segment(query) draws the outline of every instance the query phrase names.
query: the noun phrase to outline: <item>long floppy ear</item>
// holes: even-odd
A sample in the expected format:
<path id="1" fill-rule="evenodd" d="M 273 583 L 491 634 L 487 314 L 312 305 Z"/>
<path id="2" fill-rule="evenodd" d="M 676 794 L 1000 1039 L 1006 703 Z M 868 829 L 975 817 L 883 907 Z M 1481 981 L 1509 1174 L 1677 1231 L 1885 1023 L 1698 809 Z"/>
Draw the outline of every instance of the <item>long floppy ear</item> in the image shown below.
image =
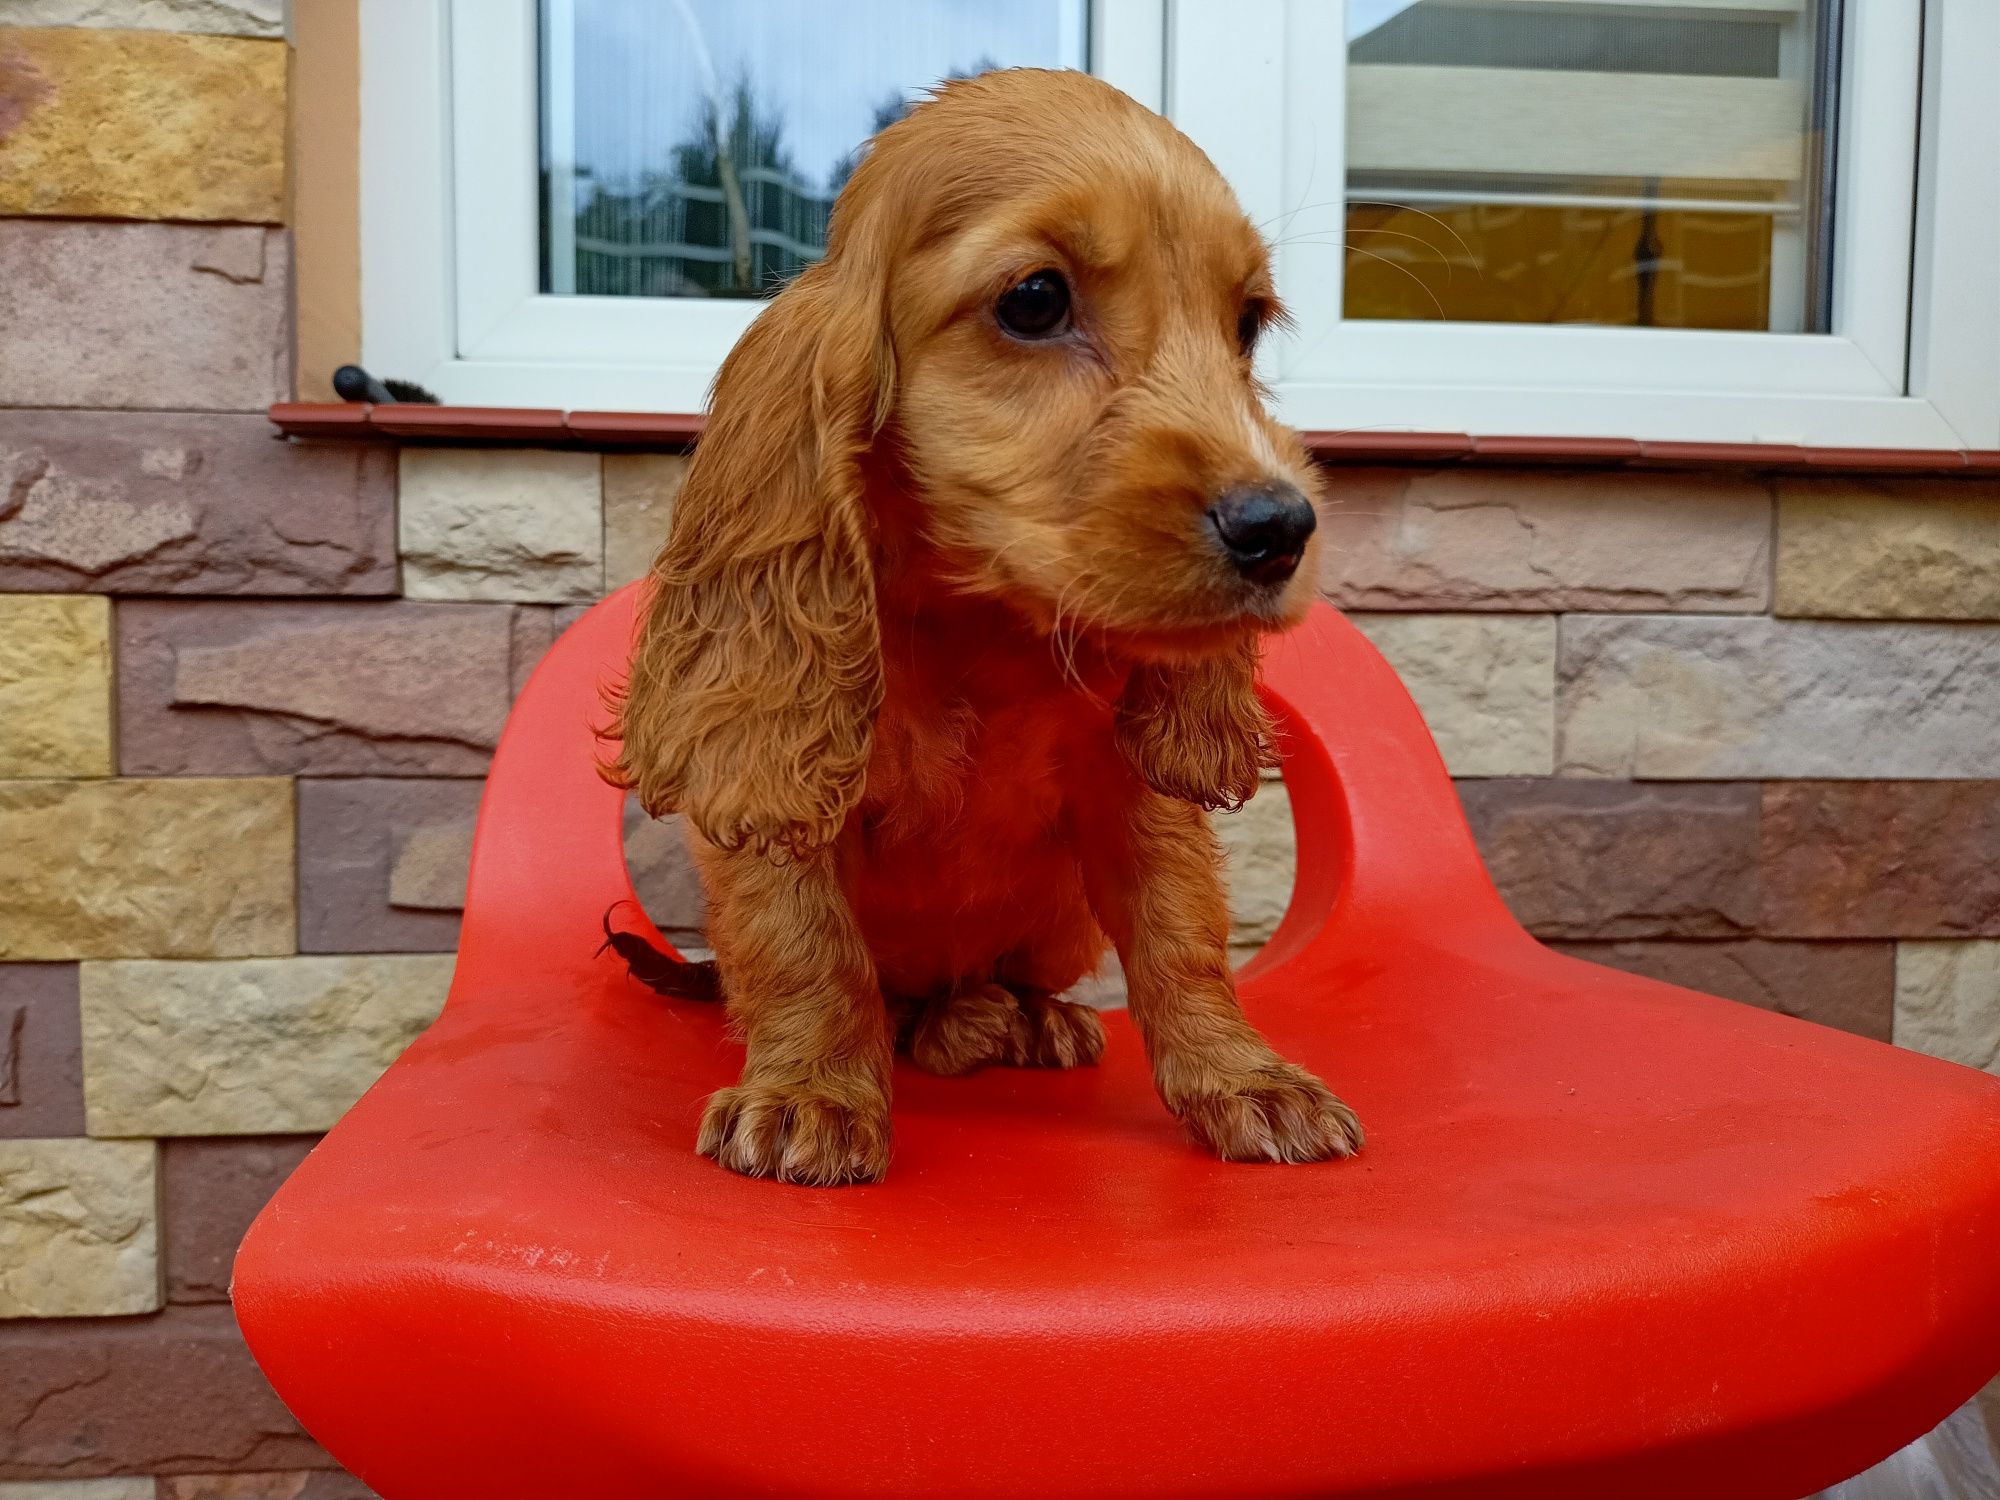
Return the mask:
<path id="1" fill-rule="evenodd" d="M 1211 809 L 1241 807 L 1256 791 L 1261 767 L 1274 764 L 1270 721 L 1254 690 L 1259 648 L 1254 639 L 1225 654 L 1185 663 L 1143 664 L 1135 668 L 1116 706 L 1116 739 L 1125 758 L 1156 792 Z"/>
<path id="2" fill-rule="evenodd" d="M 635 790 L 649 814 L 680 811 L 716 846 L 802 853 L 831 843 L 861 795 L 882 688 L 870 529 L 863 502 L 861 460 L 887 418 L 894 386 L 893 356 L 884 324 L 882 275 L 858 254 L 838 265 L 830 258 L 804 271 L 755 321 L 719 370 L 707 425 L 676 503 L 670 535 L 652 570 L 654 588 L 618 713 L 622 749 L 606 776 Z"/>

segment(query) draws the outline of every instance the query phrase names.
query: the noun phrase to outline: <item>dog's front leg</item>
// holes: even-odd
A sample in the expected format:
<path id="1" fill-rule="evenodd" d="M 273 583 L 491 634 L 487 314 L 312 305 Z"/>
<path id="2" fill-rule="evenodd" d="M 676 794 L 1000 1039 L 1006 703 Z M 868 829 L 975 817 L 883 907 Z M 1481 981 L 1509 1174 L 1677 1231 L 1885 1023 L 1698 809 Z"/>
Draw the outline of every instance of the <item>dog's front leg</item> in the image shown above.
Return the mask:
<path id="1" fill-rule="evenodd" d="M 1083 816 L 1081 856 L 1093 908 L 1115 944 L 1124 967 L 1130 1013 L 1144 1041 L 1161 1098 L 1202 1143 L 1227 1160 L 1301 1162 L 1348 1155 L 1360 1148 L 1363 1133 L 1352 1111 L 1312 1074 L 1280 1057 L 1244 1017 L 1238 1004 L 1227 949 L 1229 917 L 1217 843 L 1201 809 L 1142 789 L 1122 807 L 1102 806 Z"/>
<path id="2" fill-rule="evenodd" d="M 740 1082 L 710 1097 L 699 1131 L 698 1150 L 734 1171 L 801 1184 L 832 1185 L 880 1180 L 889 1162 L 891 1036 L 873 962 L 840 882 L 834 853 L 823 851 L 779 862 L 758 852 L 698 849 L 710 898 L 710 929 L 732 1018 L 744 1033 L 748 1051 Z"/>

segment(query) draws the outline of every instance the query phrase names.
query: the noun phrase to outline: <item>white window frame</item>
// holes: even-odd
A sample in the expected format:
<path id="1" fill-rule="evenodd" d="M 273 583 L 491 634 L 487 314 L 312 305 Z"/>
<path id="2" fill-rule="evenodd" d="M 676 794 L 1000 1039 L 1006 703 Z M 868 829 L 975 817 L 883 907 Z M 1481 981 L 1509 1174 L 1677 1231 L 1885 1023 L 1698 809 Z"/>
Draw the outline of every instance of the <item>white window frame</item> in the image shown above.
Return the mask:
<path id="1" fill-rule="evenodd" d="M 702 410 L 716 367 L 762 307 L 760 300 L 557 296 L 540 291 L 538 169 L 540 158 L 536 0 L 362 0 L 362 250 L 363 362 L 371 371 L 419 380 L 454 404 L 680 412 Z M 1167 0 L 1096 0 L 1091 12 L 1090 52 L 1093 70 L 1153 108 L 1161 107 Z"/>
<path id="2" fill-rule="evenodd" d="M 1341 254 L 1295 241 L 1278 245 L 1278 285 L 1299 316 L 1300 335 L 1273 343 L 1268 366 L 1284 418 L 1303 428 L 1922 449 L 2000 448 L 2000 280 L 1991 269 L 2000 234 L 2000 5 L 1991 0 L 1847 0 L 1836 203 L 1834 331 L 1821 335 L 1341 319 Z M 364 361 L 375 373 L 419 379 L 455 404 L 684 412 L 701 410 L 716 365 L 759 308 L 752 301 L 548 296 L 538 289 L 536 0 L 362 0 L 361 222 Z M 1344 4 L 1331 0 L 1095 0 L 1091 41 L 1093 70 L 1180 123 L 1229 175 L 1252 218 L 1276 229 L 1309 203 L 1345 197 Z"/>

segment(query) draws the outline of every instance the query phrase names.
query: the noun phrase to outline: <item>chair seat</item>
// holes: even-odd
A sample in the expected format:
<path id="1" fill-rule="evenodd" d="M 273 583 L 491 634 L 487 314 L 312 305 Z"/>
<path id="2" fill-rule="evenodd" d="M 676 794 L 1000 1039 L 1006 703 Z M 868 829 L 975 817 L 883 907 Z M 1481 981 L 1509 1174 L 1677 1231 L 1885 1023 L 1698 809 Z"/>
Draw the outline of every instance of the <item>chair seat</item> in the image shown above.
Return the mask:
<path id="1" fill-rule="evenodd" d="M 741 1062 L 715 1008 L 657 998 L 595 949 L 595 923 L 616 893 L 616 794 L 568 771 L 588 742 L 568 727 L 630 636 L 629 594 L 575 627 L 518 708 L 483 809 L 464 944 L 448 1010 L 305 1163 L 253 1228 L 236 1266 L 238 1318 L 276 1387 L 314 1435 L 390 1500 L 772 1494 L 940 1496 L 1798 1496 L 1865 1467 L 1930 1428 L 2000 1366 L 2000 1083 L 1963 1068 L 1548 953 L 1506 921 L 1438 794 L 1439 766 L 1384 763 L 1368 734 L 1407 738 L 1415 714 L 1348 626 L 1322 615 L 1269 676 L 1285 724 L 1302 863 L 1293 913 L 1243 987 L 1245 1008 L 1285 1052 L 1326 1075 L 1370 1128 L 1361 1157 L 1307 1168 L 1221 1165 L 1193 1148 L 1155 1098 L 1138 1038 L 1118 1014 L 1097 1069 L 895 1078 L 895 1156 L 886 1184 L 828 1192 L 745 1180 L 693 1155 L 700 1104 Z M 1372 728 L 1346 741 L 1328 729 L 1357 693 Z M 1350 668 L 1339 704 L 1315 687 L 1329 664 Z M 1437 903 L 1411 909 L 1426 871 Z"/>

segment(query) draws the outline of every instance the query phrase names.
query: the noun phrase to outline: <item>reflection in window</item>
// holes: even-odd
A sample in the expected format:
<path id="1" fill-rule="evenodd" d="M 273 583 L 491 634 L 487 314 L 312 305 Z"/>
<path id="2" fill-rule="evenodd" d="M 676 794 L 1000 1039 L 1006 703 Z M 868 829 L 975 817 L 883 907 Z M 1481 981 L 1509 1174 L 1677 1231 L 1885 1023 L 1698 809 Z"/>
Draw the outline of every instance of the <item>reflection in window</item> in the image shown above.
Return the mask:
<path id="1" fill-rule="evenodd" d="M 542 0 L 543 289 L 558 294 L 667 297 L 764 297 L 823 253 L 829 210 L 868 136 L 898 118 L 935 82 L 1001 66 L 1085 67 L 1086 0 L 555 0 Z"/>
<path id="2" fill-rule="evenodd" d="M 1829 317 L 1830 117 L 1838 0 L 1749 0 L 1709 11 L 1655 0 L 1612 0 L 1575 7 L 1500 0 L 1351 0 L 1349 49 L 1348 166 L 1344 307 L 1346 317 L 1526 323 L 1572 323 L 1738 330 L 1825 331 Z"/>

